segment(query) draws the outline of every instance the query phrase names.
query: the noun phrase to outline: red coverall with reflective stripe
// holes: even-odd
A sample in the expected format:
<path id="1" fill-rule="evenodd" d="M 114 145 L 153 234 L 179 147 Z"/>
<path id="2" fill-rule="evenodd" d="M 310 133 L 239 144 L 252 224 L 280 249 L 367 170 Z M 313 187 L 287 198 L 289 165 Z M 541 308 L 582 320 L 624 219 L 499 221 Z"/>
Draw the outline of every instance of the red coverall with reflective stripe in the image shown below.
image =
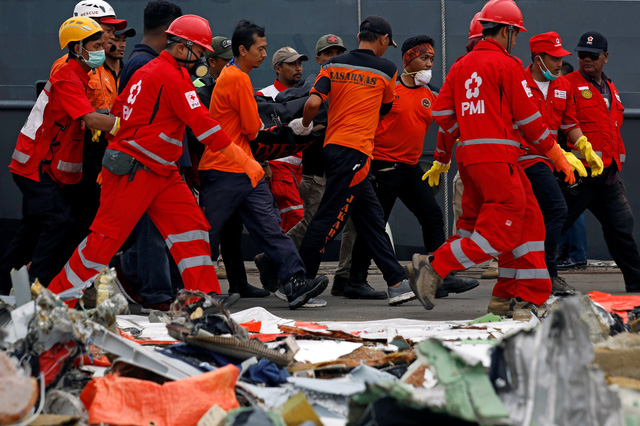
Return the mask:
<path id="1" fill-rule="evenodd" d="M 622 124 L 624 108 L 621 102 L 619 94 L 613 83 L 609 79 L 605 82 L 609 87 L 611 94 L 611 109 L 608 109 L 605 101 L 598 88 L 586 81 L 578 70 L 564 77 L 571 83 L 576 104 L 576 112 L 582 131 L 592 145 L 593 149 L 601 158 L 606 169 L 614 159 L 619 172 L 626 160 L 626 150 L 621 137 L 620 128 Z M 574 149 L 573 153 L 582 160 L 583 164 L 588 167 L 587 163 L 581 154 Z"/>
<path id="2" fill-rule="evenodd" d="M 433 115 L 438 125 L 453 137 L 460 139 L 456 152 L 458 166 L 465 188 L 462 201 L 463 213 L 457 224 L 459 234 L 451 237 L 434 254 L 433 268 L 442 277 L 455 270 L 461 270 L 486 261 L 498 254 L 500 268 L 498 281 L 493 292 L 494 296 L 505 298 L 518 297 L 537 304 L 543 303 L 550 295 L 551 283 L 544 259 L 544 242 L 545 230 L 542 216 L 528 179 L 516 162 L 520 154 L 521 138 L 512 123 L 517 123 L 526 143 L 542 152 L 550 150 L 555 142 L 532 99 L 521 62 L 508 54 L 500 44 L 490 38 L 479 42 L 476 47 L 453 66 L 435 103 Z"/>
<path id="3" fill-rule="evenodd" d="M 109 149 L 127 152 L 147 167 L 138 171 L 131 180 L 130 175 L 118 176 L 104 169 L 99 211 L 91 227 L 92 232 L 80 245 L 62 271 L 48 287 L 56 293 L 87 284 L 107 265 L 145 211 L 163 235 L 181 273 L 185 289 L 221 292 L 211 259 L 208 230 L 209 225 L 190 191 L 179 175 L 176 163 L 183 150 L 182 142 L 186 124 L 190 127 L 198 139 L 214 151 L 225 148 L 231 142 L 215 120 L 209 117 L 207 108 L 200 104 L 193 85 L 185 68 L 180 66 L 171 55 L 164 50 L 161 55 L 136 72 L 114 105 L 112 112 L 121 117 L 121 128 Z"/>
<path id="4" fill-rule="evenodd" d="M 546 100 L 543 93 L 536 83 L 531 74 L 531 65 L 525 71 L 527 82 L 533 94 L 533 98 L 542 116 L 543 120 L 553 135 L 557 137 L 558 131 L 567 132 L 578 127 L 574 98 L 571 86 L 568 80 L 561 76 L 549 82 Z M 529 149 L 520 156 L 519 163 L 521 167 L 526 168 L 538 162 L 543 162 L 553 169 L 552 162 L 544 153 L 536 149 Z"/>

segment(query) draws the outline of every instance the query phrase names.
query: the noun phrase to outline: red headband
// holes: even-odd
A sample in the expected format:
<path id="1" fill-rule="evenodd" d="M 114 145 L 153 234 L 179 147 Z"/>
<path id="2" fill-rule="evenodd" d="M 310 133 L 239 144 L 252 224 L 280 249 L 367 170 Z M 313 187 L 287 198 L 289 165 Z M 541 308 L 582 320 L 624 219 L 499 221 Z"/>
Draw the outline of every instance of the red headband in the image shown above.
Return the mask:
<path id="1" fill-rule="evenodd" d="M 411 61 L 420 56 L 424 54 L 434 54 L 434 50 L 430 43 L 423 43 L 412 48 L 405 52 L 402 58 L 404 67 L 406 67 Z"/>

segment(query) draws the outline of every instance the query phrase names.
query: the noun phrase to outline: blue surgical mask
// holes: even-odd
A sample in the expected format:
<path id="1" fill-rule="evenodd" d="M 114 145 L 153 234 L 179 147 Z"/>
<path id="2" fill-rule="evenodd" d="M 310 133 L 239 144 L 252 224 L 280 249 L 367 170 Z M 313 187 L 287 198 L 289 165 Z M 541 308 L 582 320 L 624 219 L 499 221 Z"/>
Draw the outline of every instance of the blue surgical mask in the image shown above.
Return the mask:
<path id="1" fill-rule="evenodd" d="M 548 81 L 552 81 L 556 79 L 558 76 L 555 75 L 550 72 L 542 60 L 542 58 L 540 58 L 540 64 L 541 62 L 540 71 L 541 69 L 543 75 Z M 544 69 L 542 68 L 543 66 L 544 68 Z"/>
<path id="2" fill-rule="evenodd" d="M 105 51 L 103 50 L 93 51 L 89 51 L 83 48 L 89 54 L 89 58 L 83 60 L 90 68 L 94 69 L 102 66 L 105 60 Z"/>

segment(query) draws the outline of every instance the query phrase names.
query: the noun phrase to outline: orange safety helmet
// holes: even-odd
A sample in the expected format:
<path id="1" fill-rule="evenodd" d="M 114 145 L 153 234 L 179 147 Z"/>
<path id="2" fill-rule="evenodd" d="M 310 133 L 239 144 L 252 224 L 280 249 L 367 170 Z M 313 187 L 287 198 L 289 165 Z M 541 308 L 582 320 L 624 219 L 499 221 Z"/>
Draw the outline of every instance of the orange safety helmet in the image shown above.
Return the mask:
<path id="1" fill-rule="evenodd" d="M 480 15 L 480 11 L 476 13 L 470 24 L 469 33 L 468 39 L 470 40 L 474 38 L 483 37 L 482 32 L 483 28 L 482 24 L 478 19 Z"/>
<path id="2" fill-rule="evenodd" d="M 513 0 L 492 0 L 487 2 L 481 11 L 478 20 L 481 22 L 491 22 L 512 26 L 523 32 L 527 31 L 523 25 L 523 19 L 521 11 Z"/>
<path id="3" fill-rule="evenodd" d="M 209 51 L 213 52 L 213 48 L 211 47 L 212 39 L 212 32 L 207 20 L 197 15 L 182 15 L 173 21 L 165 32 L 185 40 L 199 45 Z"/>

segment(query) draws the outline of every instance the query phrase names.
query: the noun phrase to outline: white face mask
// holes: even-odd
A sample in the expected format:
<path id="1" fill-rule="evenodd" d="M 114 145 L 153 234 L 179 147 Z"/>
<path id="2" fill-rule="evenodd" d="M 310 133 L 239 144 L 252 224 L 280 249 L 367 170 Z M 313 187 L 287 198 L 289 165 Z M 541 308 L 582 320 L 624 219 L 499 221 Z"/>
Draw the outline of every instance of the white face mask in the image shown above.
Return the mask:
<path id="1" fill-rule="evenodd" d="M 432 70 L 422 70 L 415 73 L 414 78 L 415 84 L 421 86 L 425 86 L 430 82 L 432 75 Z"/>

